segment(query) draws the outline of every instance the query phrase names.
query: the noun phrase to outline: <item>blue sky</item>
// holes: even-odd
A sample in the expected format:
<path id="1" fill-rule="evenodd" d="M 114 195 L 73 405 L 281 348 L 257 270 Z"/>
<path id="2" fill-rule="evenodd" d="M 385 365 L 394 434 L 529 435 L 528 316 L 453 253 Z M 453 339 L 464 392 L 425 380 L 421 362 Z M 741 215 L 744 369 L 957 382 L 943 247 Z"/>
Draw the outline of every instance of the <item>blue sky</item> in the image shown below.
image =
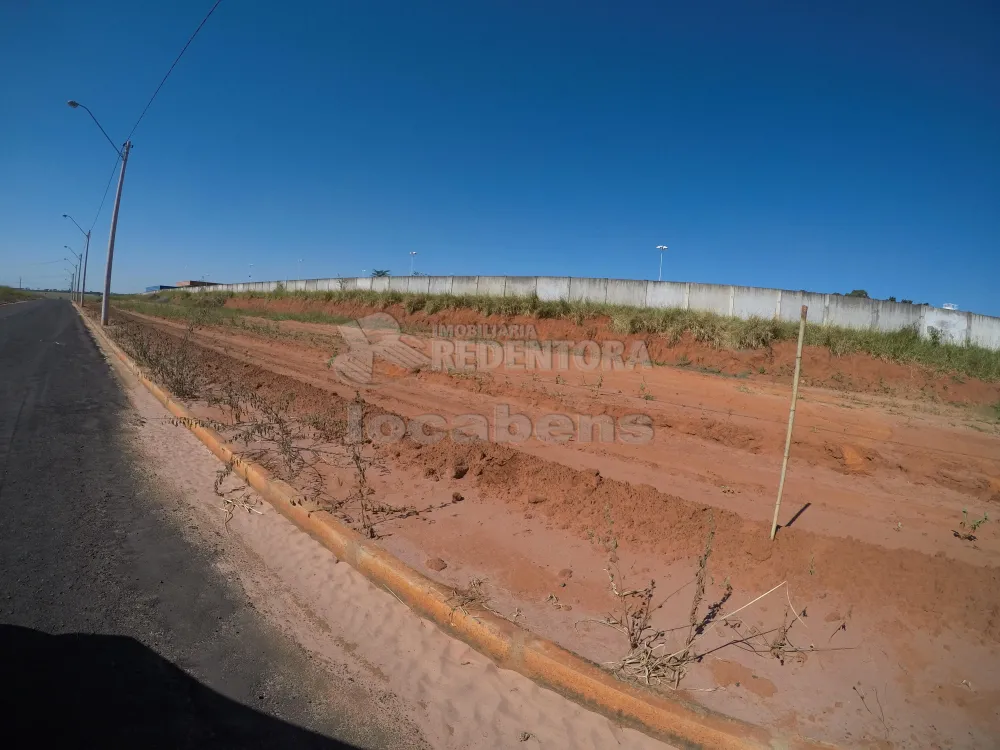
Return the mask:
<path id="1" fill-rule="evenodd" d="M 842 2 L 837 4 L 710 2 L 687 8 L 660 2 L 263 2 L 224 0 L 175 70 L 133 137 L 117 239 L 114 289 L 119 292 L 201 276 L 220 281 L 354 275 L 379 267 L 406 274 L 413 249 L 418 270 L 433 274 L 534 274 L 657 278 L 657 244 L 667 244 L 664 279 L 846 292 L 852 289 L 1000 314 L 1000 11 L 991 3 Z M 70 97 L 88 105 L 117 142 L 124 139 L 162 75 L 211 4 L 209 0 L 150 3 L 5 0 L 0 15 L 0 282 L 58 286 L 63 244 L 80 249 L 82 237 L 61 213 L 91 226 L 116 156 L 85 112 L 65 106 Z M 88 288 L 97 288 L 103 272 L 114 185 L 94 228 Z"/>

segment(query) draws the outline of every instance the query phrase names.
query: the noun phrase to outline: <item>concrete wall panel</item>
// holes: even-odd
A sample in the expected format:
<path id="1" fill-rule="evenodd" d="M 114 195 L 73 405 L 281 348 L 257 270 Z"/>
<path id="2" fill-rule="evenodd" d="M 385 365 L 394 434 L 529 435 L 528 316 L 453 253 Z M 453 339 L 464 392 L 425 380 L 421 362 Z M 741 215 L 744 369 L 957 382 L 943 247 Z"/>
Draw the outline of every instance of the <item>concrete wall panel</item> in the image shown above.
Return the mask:
<path id="1" fill-rule="evenodd" d="M 909 327 L 919 328 L 921 317 L 921 306 L 911 304 L 886 301 L 873 301 L 876 319 L 875 326 L 880 331 L 894 331 Z"/>
<path id="2" fill-rule="evenodd" d="M 651 308 L 684 308 L 687 287 L 687 283 L 679 282 L 658 282 L 651 281 L 647 282 L 646 305 Z"/>
<path id="3" fill-rule="evenodd" d="M 391 291 L 404 293 L 408 291 L 408 286 L 410 277 L 406 276 L 391 276 L 389 278 L 388 289 Z"/>
<path id="4" fill-rule="evenodd" d="M 455 276 L 452 282 L 452 294 L 457 295 L 477 295 L 477 288 L 478 278 L 474 276 Z"/>
<path id="5" fill-rule="evenodd" d="M 805 304 L 808 308 L 808 322 L 814 324 L 822 324 L 823 320 L 826 295 L 806 292 L 798 290 L 780 290 L 781 294 L 779 320 L 797 322 L 800 317 L 801 306 Z"/>
<path id="6" fill-rule="evenodd" d="M 477 280 L 477 294 L 485 296 L 503 297 L 504 293 L 506 277 L 500 276 L 479 276 Z"/>
<path id="7" fill-rule="evenodd" d="M 644 281 L 609 279 L 607 283 L 606 298 L 606 303 L 636 307 L 645 307 L 648 282 Z"/>
<path id="8" fill-rule="evenodd" d="M 434 277 L 428 277 L 429 283 L 429 292 L 432 294 L 450 294 L 452 291 L 452 277 L 444 277 L 436 276 Z"/>
<path id="9" fill-rule="evenodd" d="M 971 315 L 963 311 L 956 311 L 924 306 L 923 335 L 929 337 L 931 328 L 937 330 L 943 342 L 957 344 L 965 344 Z"/>
<path id="10" fill-rule="evenodd" d="M 411 276 L 408 280 L 408 290 L 410 293 L 427 294 L 429 291 L 430 282 L 429 277 Z"/>
<path id="11" fill-rule="evenodd" d="M 969 313 L 969 343 L 994 350 L 1000 349 L 1000 318 Z"/>
<path id="12" fill-rule="evenodd" d="M 606 301 L 608 279 L 581 278 L 575 277 L 570 279 L 570 286 L 569 299 L 576 301 L 587 301 L 602 304 Z"/>
<path id="13" fill-rule="evenodd" d="M 510 297 L 514 296 L 521 297 L 527 297 L 535 294 L 537 286 L 537 277 L 507 277 L 504 293 L 504 295 Z"/>
<path id="14" fill-rule="evenodd" d="M 569 300 L 570 290 L 570 277 L 537 277 L 536 282 L 537 295 L 541 301 L 556 301 L 562 299 Z"/>
<path id="15" fill-rule="evenodd" d="M 689 307 L 693 310 L 709 311 L 722 315 L 728 315 L 730 307 L 730 297 L 731 287 L 718 285 L 691 283 L 690 288 Z"/>
<path id="16" fill-rule="evenodd" d="M 876 323 L 875 316 L 875 307 L 872 301 L 864 298 L 847 297 L 840 295 L 829 295 L 829 312 L 826 322 L 830 325 L 860 329 L 872 328 Z"/>
<path id="17" fill-rule="evenodd" d="M 775 289 L 740 286 L 736 286 L 732 288 L 733 302 L 733 315 L 746 319 L 754 316 L 766 319 L 774 319 L 777 308 L 779 290 Z"/>
<path id="18" fill-rule="evenodd" d="M 390 277 L 372 277 L 372 281 L 371 290 L 377 292 L 385 292 L 389 290 Z"/>

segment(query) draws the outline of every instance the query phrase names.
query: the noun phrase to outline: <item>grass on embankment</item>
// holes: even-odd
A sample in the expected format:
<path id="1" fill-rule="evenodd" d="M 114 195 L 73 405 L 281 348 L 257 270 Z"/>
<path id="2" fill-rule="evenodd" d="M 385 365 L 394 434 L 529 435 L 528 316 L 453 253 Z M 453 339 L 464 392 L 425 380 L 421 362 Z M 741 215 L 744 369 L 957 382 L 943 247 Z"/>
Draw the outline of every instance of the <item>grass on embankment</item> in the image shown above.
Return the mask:
<path id="1" fill-rule="evenodd" d="M 409 314 L 422 311 L 431 314 L 447 310 L 470 309 L 485 315 L 528 316 L 543 319 L 567 319 L 581 326 L 586 320 L 607 319 L 611 329 L 620 334 L 651 334 L 676 342 L 685 334 L 719 349 L 761 349 L 783 340 L 795 340 L 799 323 L 753 317 L 746 320 L 693 310 L 639 308 L 579 301 L 541 301 L 536 296 L 503 298 L 475 295 L 438 295 L 358 290 L 315 292 L 284 292 L 280 288 L 274 293 L 201 292 L 172 291 L 114 301 L 117 306 L 157 316 L 190 319 L 196 314 L 216 318 L 247 316 L 325 323 L 342 323 L 348 318 L 318 311 L 299 312 L 251 311 L 225 307 L 229 298 L 273 300 L 294 299 L 318 302 L 349 303 L 381 309 L 400 303 Z M 913 327 L 890 332 L 808 324 L 804 343 L 827 348 L 835 355 L 862 353 L 886 361 L 924 365 L 943 372 L 952 372 L 987 381 L 1000 381 L 1000 351 L 922 339 Z"/>
<path id="2" fill-rule="evenodd" d="M 0 304 L 4 304 L 34 299 L 38 296 L 26 290 L 0 285 Z"/>

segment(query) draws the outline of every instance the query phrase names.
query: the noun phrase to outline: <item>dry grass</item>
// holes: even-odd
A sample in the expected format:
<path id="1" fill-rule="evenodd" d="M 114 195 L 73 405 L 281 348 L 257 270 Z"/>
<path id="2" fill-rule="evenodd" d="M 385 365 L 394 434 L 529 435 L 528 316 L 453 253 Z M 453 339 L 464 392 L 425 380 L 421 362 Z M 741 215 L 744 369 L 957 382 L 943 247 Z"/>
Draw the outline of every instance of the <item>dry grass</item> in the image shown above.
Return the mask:
<path id="1" fill-rule="evenodd" d="M 724 648 L 735 647 L 762 656 L 770 656 L 784 665 L 788 659 L 813 651 L 838 649 L 817 649 L 811 644 L 801 648 L 791 641 L 790 633 L 796 624 L 805 624 L 792 605 L 785 581 L 730 613 L 723 612 L 734 591 L 727 578 L 720 598 L 706 606 L 709 562 L 715 535 L 714 522 L 706 539 L 705 547 L 697 562 L 692 598 L 686 625 L 661 629 L 653 624 L 653 617 L 676 592 L 657 602 L 655 598 L 656 585 L 654 580 L 642 589 L 631 589 L 625 586 L 617 561 L 617 542 L 610 527 L 607 536 L 597 538 L 609 553 L 608 573 L 611 592 L 616 602 L 616 610 L 598 622 L 622 633 L 628 641 L 628 651 L 622 659 L 607 666 L 621 679 L 677 689 L 691 668 L 709 654 Z M 746 625 L 736 615 L 785 586 L 787 607 L 783 609 L 782 624 L 765 630 Z M 722 644 L 705 648 L 702 641 L 711 630 L 722 639 Z M 679 644 L 669 636 L 682 631 L 686 634 Z"/>

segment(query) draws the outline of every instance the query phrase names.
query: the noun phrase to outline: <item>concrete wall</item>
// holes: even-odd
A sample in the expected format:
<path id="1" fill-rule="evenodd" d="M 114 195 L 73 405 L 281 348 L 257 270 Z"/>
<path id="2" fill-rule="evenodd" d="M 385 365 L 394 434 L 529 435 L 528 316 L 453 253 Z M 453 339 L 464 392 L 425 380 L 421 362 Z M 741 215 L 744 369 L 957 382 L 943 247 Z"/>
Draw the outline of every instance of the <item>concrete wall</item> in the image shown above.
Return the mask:
<path id="1" fill-rule="evenodd" d="M 930 336 L 933 328 L 943 341 L 960 344 L 966 342 L 969 336 L 969 319 L 970 313 L 927 307 L 925 310 L 922 331 L 923 335 Z"/>
<path id="2" fill-rule="evenodd" d="M 767 319 L 776 317 L 779 310 L 779 296 L 775 290 L 762 288 L 736 286 L 732 288 L 732 309 L 730 314 L 741 318 L 758 317 Z"/>
<path id="3" fill-rule="evenodd" d="M 576 301 L 588 301 L 604 304 L 606 299 L 608 280 L 604 279 L 582 278 L 570 278 L 570 286 L 569 299 Z"/>
<path id="4" fill-rule="evenodd" d="M 713 312 L 722 315 L 730 315 L 730 310 L 731 295 L 732 287 L 707 284 L 691 283 L 689 287 L 688 305 L 689 309 Z"/>
<path id="5" fill-rule="evenodd" d="M 504 295 L 508 297 L 527 297 L 536 294 L 537 286 L 537 277 L 507 277 Z"/>
<path id="6" fill-rule="evenodd" d="M 570 279 L 567 277 L 537 277 L 536 284 L 537 294 L 540 300 L 545 301 L 553 301 L 561 299 L 569 299 L 570 287 Z"/>
<path id="7" fill-rule="evenodd" d="M 457 295 L 477 295 L 478 277 L 472 276 L 457 276 L 453 277 L 452 288 L 452 294 Z"/>
<path id="8" fill-rule="evenodd" d="M 410 293 L 425 294 L 429 293 L 430 280 L 429 277 L 412 276 L 408 278 L 408 290 Z"/>
<path id="9" fill-rule="evenodd" d="M 973 344 L 1000 351 L 1000 318 L 918 305 L 791 290 L 678 282 L 558 277 L 505 277 L 501 276 L 417 277 L 399 277 L 291 280 L 281 282 L 287 291 L 338 291 L 342 289 L 464 295 L 525 296 L 536 294 L 543 301 L 574 300 L 652 308 L 677 308 L 706 311 L 743 318 L 756 317 L 786 321 L 798 321 L 802 304 L 808 306 L 808 319 L 811 323 L 856 328 L 892 331 L 914 326 L 924 338 L 936 334 L 944 341 L 959 344 Z M 196 293 L 210 291 L 273 292 L 278 282 L 271 281 L 189 288 L 185 291 Z"/>
<path id="10" fill-rule="evenodd" d="M 452 294 L 452 277 L 429 277 L 429 293 L 434 294 Z"/>
<path id="11" fill-rule="evenodd" d="M 913 327 L 919 330 L 924 306 L 887 301 L 875 301 L 875 327 L 883 331 L 891 331 L 909 327 Z"/>
<path id="12" fill-rule="evenodd" d="M 688 290 L 689 284 L 678 282 L 657 282 L 649 281 L 647 284 L 646 307 L 655 308 L 675 308 L 688 309 Z"/>
<path id="13" fill-rule="evenodd" d="M 606 303 L 636 307 L 644 307 L 646 303 L 647 288 L 649 282 L 645 281 L 611 279 L 607 280 Z"/>
<path id="14" fill-rule="evenodd" d="M 477 285 L 476 292 L 478 295 L 503 297 L 506 283 L 506 277 L 500 276 L 479 276 L 477 280 Z"/>
<path id="15" fill-rule="evenodd" d="M 981 315 L 969 312 L 968 316 L 969 324 L 969 343 L 995 350 L 1000 348 L 1000 318 Z"/>

